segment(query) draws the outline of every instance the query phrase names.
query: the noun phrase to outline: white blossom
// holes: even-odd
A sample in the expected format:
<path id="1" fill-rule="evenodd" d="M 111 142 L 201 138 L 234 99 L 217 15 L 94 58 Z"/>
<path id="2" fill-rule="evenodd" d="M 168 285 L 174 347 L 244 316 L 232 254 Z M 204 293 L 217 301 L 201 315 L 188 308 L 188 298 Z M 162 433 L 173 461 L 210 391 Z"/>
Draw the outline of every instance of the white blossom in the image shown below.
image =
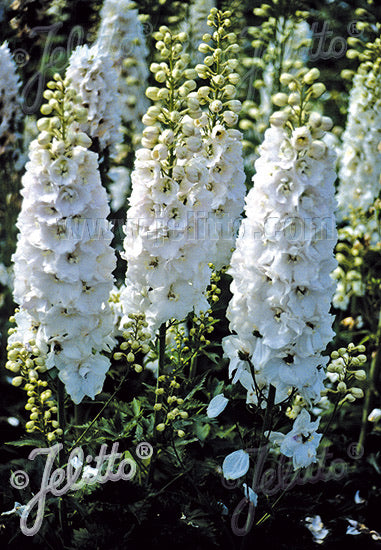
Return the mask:
<path id="1" fill-rule="evenodd" d="M 222 135 L 214 138 L 204 137 L 205 145 L 199 152 L 195 153 L 185 147 L 176 149 L 177 158 L 172 177 L 164 175 L 160 159 L 156 158 L 154 151 L 144 148 L 137 151 L 134 171 L 131 176 L 132 190 L 125 229 L 124 256 L 128 263 L 125 285 L 121 297 L 125 313 L 137 311 L 144 311 L 151 326 L 155 328 L 170 318 L 182 319 L 193 309 L 197 311 L 209 309 L 208 302 L 203 294 L 210 281 L 211 270 L 208 264 L 212 262 L 218 268 L 229 262 L 233 241 L 233 221 L 239 216 L 243 201 L 244 175 L 242 166 L 241 145 L 233 130 L 227 130 L 221 127 Z M 191 135 L 203 137 L 200 130 L 193 125 Z M 207 150 L 211 151 L 210 155 L 205 154 Z"/>
<path id="2" fill-rule="evenodd" d="M 210 418 L 214 418 L 218 416 L 226 407 L 229 401 L 228 397 L 227 399 L 223 394 L 219 394 L 213 398 L 210 402 L 207 409 L 207 416 Z"/>
<path id="3" fill-rule="evenodd" d="M 298 469 L 302 467 L 307 467 L 312 463 L 317 461 L 316 452 L 322 436 L 316 432 L 320 419 L 312 422 L 309 414 L 306 409 L 302 410 L 294 422 L 292 430 L 285 435 L 278 432 L 272 432 L 269 439 L 274 443 L 280 445 L 280 452 L 286 456 L 292 458 L 294 469 Z"/>
<path id="4" fill-rule="evenodd" d="M 381 410 L 380 408 L 376 408 L 372 410 L 368 417 L 368 421 L 377 423 L 381 418 Z"/>
<path id="5" fill-rule="evenodd" d="M 352 209 L 359 209 L 366 213 L 380 193 L 381 155 L 379 147 L 381 139 L 381 72 L 371 70 L 367 71 L 361 70 L 354 77 L 349 99 L 348 116 L 347 124 L 342 137 L 343 141 L 339 174 L 340 182 L 338 193 L 339 215 L 343 218 L 348 218 Z"/>
<path id="6" fill-rule="evenodd" d="M 251 487 L 250 487 L 245 483 L 243 483 L 244 492 L 245 496 L 254 506 L 255 507 L 257 506 L 258 498 L 258 496 L 256 492 L 255 493 Z"/>
<path id="7" fill-rule="evenodd" d="M 207 18 L 212 8 L 216 7 L 216 0 L 192 0 L 188 9 L 188 15 L 181 27 L 188 35 L 189 53 L 190 53 L 193 64 L 200 63 L 203 61 L 203 55 L 198 51 L 198 47 L 202 40 L 203 35 L 210 32 L 210 28 L 207 24 Z"/>
<path id="8" fill-rule="evenodd" d="M 249 455 L 246 451 L 242 450 L 238 450 L 231 453 L 225 457 L 222 468 L 224 477 L 228 480 L 233 479 L 237 479 L 245 475 L 249 468 L 250 462 Z"/>
<path id="9" fill-rule="evenodd" d="M 113 182 L 109 184 L 108 188 L 110 196 L 110 203 L 111 209 L 115 212 L 121 208 L 126 204 L 127 200 L 127 196 L 130 190 L 130 175 L 129 171 L 126 167 L 122 166 L 116 166 L 111 168 L 108 172 L 108 176 L 111 180 Z"/>
<path id="10" fill-rule="evenodd" d="M 319 515 L 311 517 L 305 517 L 306 526 L 312 534 L 314 541 L 318 544 L 322 544 L 325 538 L 329 532 L 325 527 Z"/>

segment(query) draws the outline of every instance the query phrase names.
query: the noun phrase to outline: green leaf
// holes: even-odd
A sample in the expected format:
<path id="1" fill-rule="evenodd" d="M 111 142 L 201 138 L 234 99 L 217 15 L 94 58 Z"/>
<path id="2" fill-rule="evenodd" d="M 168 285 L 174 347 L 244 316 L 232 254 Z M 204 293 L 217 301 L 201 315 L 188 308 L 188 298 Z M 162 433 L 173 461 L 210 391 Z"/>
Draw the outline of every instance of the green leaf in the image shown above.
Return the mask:
<path id="1" fill-rule="evenodd" d="M 138 416 L 140 412 L 141 406 L 140 401 L 135 398 L 134 398 L 132 402 L 132 409 L 135 416 Z"/>
<path id="2" fill-rule="evenodd" d="M 41 447 L 42 442 L 43 444 L 43 439 L 25 438 L 27 439 L 23 439 L 15 441 L 6 442 L 5 445 L 10 445 L 18 447 L 26 446 Z"/>
<path id="3" fill-rule="evenodd" d="M 206 374 L 205 373 L 202 377 L 201 381 L 195 386 L 193 388 L 188 394 L 185 398 L 185 400 L 187 400 L 194 396 L 193 395 L 203 387 L 206 378 Z"/>
<path id="4" fill-rule="evenodd" d="M 211 428 L 209 424 L 203 424 L 205 425 L 197 424 L 196 425 L 196 434 L 198 438 L 200 441 L 204 441 L 207 437 L 209 435 L 210 429 Z"/>

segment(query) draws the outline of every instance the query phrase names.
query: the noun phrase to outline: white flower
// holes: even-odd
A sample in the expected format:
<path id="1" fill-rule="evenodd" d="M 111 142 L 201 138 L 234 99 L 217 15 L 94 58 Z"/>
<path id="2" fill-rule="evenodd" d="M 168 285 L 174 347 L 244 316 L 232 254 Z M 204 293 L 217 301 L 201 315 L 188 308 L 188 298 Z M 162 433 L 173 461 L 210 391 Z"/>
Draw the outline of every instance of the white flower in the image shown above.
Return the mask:
<path id="1" fill-rule="evenodd" d="M 214 418 L 218 416 L 226 407 L 228 402 L 229 402 L 229 399 L 224 396 L 223 394 L 218 394 L 220 395 L 215 396 L 210 402 L 207 408 L 207 416 L 210 418 Z"/>
<path id="2" fill-rule="evenodd" d="M 224 477 L 228 480 L 233 479 L 237 479 L 245 475 L 248 470 L 250 465 L 250 461 L 248 453 L 243 450 L 237 450 L 225 457 L 222 468 Z"/>
<path id="3" fill-rule="evenodd" d="M 378 149 L 380 139 L 379 130 L 381 122 L 381 71 L 374 71 L 371 63 L 369 68 L 365 70 L 363 65 L 353 80 L 353 86 L 349 96 L 348 118 L 345 130 L 342 137 L 343 144 L 340 159 L 340 185 L 338 191 L 339 215 L 343 218 L 348 218 L 352 209 L 360 209 L 366 213 L 379 193 L 379 178 L 381 171 L 381 155 Z"/>
<path id="4" fill-rule="evenodd" d="M 292 430 L 285 435 L 278 432 L 272 432 L 269 439 L 280 446 L 280 452 L 286 456 L 292 458 L 294 469 L 308 466 L 312 463 L 317 461 L 316 454 L 317 448 L 321 440 L 322 434 L 315 433 L 321 419 L 311 422 L 310 415 L 304 408 L 294 422 Z"/>
<path id="5" fill-rule="evenodd" d="M 181 24 L 181 29 L 187 33 L 188 37 L 188 45 L 190 56 L 191 54 L 192 65 L 196 65 L 198 63 L 202 63 L 203 59 L 203 55 L 198 51 L 198 47 L 202 40 L 203 35 L 210 32 L 210 27 L 207 26 L 207 17 L 209 14 L 211 9 L 216 6 L 215 0 L 192 0 L 189 7 L 189 14 L 185 21 Z"/>
<path id="6" fill-rule="evenodd" d="M 130 304 L 141 303 L 152 331 L 170 318 L 182 319 L 193 309 L 197 312 L 209 308 L 204 293 L 210 280 L 211 270 L 208 264 L 212 262 L 218 269 L 229 262 L 234 235 L 232 220 L 238 217 L 242 208 L 244 189 L 244 175 L 242 165 L 241 144 L 227 132 L 224 144 L 219 146 L 220 155 L 230 152 L 230 147 L 237 145 L 238 149 L 234 162 L 223 161 L 228 175 L 226 180 L 217 181 L 213 171 L 217 163 L 209 161 L 206 151 L 211 142 L 209 137 L 205 138 L 205 145 L 200 152 L 185 151 L 185 157 L 177 158 L 172 177 L 165 175 L 162 170 L 163 159 L 152 159 L 147 148 L 137 151 L 135 169 L 131 175 L 132 191 L 125 229 L 124 256 L 128 263 L 125 285 L 126 290 L 120 294 L 125 315 L 131 312 Z M 196 133 L 192 119 L 185 117 L 188 126 L 192 125 Z M 135 290 L 139 295 L 133 297 Z"/>
<path id="7" fill-rule="evenodd" d="M 368 421 L 377 423 L 381 418 L 381 409 L 377 408 L 376 408 L 372 410 L 368 417 Z"/>
<path id="8" fill-rule="evenodd" d="M 19 515 L 21 517 L 23 512 L 27 509 L 27 505 L 21 505 L 20 503 L 16 502 L 15 501 L 13 509 L 8 511 L 4 512 L 1 513 L 1 516 L 15 514 Z"/>
<path id="9" fill-rule="evenodd" d="M 360 535 L 361 533 L 361 531 L 357 528 L 361 526 L 360 525 L 357 521 L 347 518 L 348 523 L 349 521 L 349 526 L 347 526 L 346 534 L 349 535 Z"/>
<path id="10" fill-rule="evenodd" d="M 102 350 L 109 351 L 113 348 L 113 316 L 107 301 L 113 282 L 112 272 L 115 266 L 115 255 L 110 245 L 113 237 L 105 219 L 109 213 L 106 192 L 102 186 L 98 169 L 97 154 L 67 140 L 64 153 L 54 153 L 36 140 L 30 145 L 30 158 L 23 180 L 23 201 L 17 224 L 20 231 L 16 251 L 13 256 L 15 277 L 14 297 L 21 309 L 15 315 L 18 330 L 10 336 L 9 342 L 20 341 L 26 343 L 33 338 L 42 354 L 46 354 L 48 368 L 57 367 L 59 374 L 74 402 L 79 403 L 85 395 L 92 398 L 101 391 L 110 360 L 101 354 Z"/>
<path id="11" fill-rule="evenodd" d="M 313 536 L 314 541 L 318 544 L 323 544 L 325 537 L 329 534 L 329 530 L 325 528 L 320 516 L 318 515 L 311 517 L 305 517 L 306 527 L 309 529 Z"/>
<path id="12" fill-rule="evenodd" d="M 357 490 L 354 497 L 354 500 L 356 504 L 361 504 L 365 503 L 365 499 L 360 496 L 360 492 L 361 491 Z"/>

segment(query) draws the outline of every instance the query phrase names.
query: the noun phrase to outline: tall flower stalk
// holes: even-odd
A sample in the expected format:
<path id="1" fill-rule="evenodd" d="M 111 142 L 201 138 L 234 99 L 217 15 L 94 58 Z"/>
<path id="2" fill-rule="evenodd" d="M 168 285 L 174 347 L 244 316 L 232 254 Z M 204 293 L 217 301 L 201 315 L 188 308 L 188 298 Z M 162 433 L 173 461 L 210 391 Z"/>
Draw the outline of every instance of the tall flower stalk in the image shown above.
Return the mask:
<path id="1" fill-rule="evenodd" d="M 324 142 L 324 134 L 332 125 L 331 120 L 314 112 L 307 114 L 305 106 L 308 100 L 321 94 L 323 86 L 315 82 L 319 72 L 314 69 L 308 72 L 302 71 L 302 81 L 289 74 L 282 75 L 282 80 L 293 90 L 288 98 L 289 107 L 272 115 L 255 167 L 254 186 L 246 198 L 246 218 L 242 223 L 229 271 L 233 279 L 231 290 L 233 295 L 227 313 L 233 335 L 222 340 L 225 353 L 230 360 L 229 373 L 234 383 L 238 381 L 247 389 L 247 402 L 263 406 L 271 387 L 275 388 L 274 404 L 287 399 L 296 391 L 308 404 L 320 399 L 325 374 L 324 367 L 329 359 L 321 355 L 334 334 L 331 327 L 333 319 L 329 312 L 334 285 L 329 274 L 336 265 L 333 250 L 336 240 L 334 186 L 335 176 L 334 165 L 335 155 Z M 307 460 L 299 465 L 308 465 Z"/>
<path id="2" fill-rule="evenodd" d="M 47 368 L 57 367 L 59 375 L 74 402 L 79 403 L 86 395 L 92 398 L 101 391 L 105 375 L 111 363 L 101 352 L 111 348 L 114 342 L 110 335 L 112 330 L 112 315 L 107 303 L 113 280 L 112 274 L 115 264 L 114 252 L 110 246 L 112 234 L 107 226 L 106 218 L 109 213 L 106 195 L 100 180 L 97 154 L 87 150 L 92 141 L 86 134 L 78 130 L 78 126 L 88 119 L 88 111 L 81 106 L 81 99 L 66 81 L 55 75 L 55 80 L 49 83 L 44 95 L 48 102 L 40 110 L 46 116 L 38 121 L 39 137 L 31 145 L 22 188 L 23 203 L 17 224 L 19 231 L 16 253 L 14 254 L 15 274 L 14 298 L 20 307 L 15 316 L 18 327 L 10 339 L 26 344 L 32 339 L 45 358 Z"/>
<path id="3" fill-rule="evenodd" d="M 341 218 L 349 220 L 351 214 L 366 213 L 380 195 L 381 157 L 380 149 L 381 133 L 381 39 L 377 38 L 374 43 L 368 44 L 369 48 L 363 55 L 368 60 L 361 64 L 353 80 L 353 86 L 349 96 L 348 117 L 347 124 L 342 138 L 343 144 L 341 153 L 339 177 L 340 183 L 338 194 L 339 214 Z"/>
<path id="4" fill-rule="evenodd" d="M 216 27 L 213 37 L 217 45 L 202 44 L 201 51 L 214 53 L 208 56 L 208 63 L 188 69 L 189 55 L 180 53 L 187 38 L 185 33 L 173 35 L 167 27 L 161 27 L 156 36 L 158 49 L 164 62 L 151 64 L 151 69 L 160 87 L 147 88 L 147 96 L 155 102 L 142 119 L 147 126 L 143 132 L 142 147 L 136 154 L 135 170 L 132 174 L 132 191 L 125 230 L 124 256 L 128 263 L 125 285 L 121 298 L 125 314 L 144 311 L 153 330 L 171 318 L 182 319 L 193 309 L 197 312 L 209 310 L 209 305 L 204 294 L 211 277 L 210 261 L 222 264 L 229 262 L 232 236 L 224 240 L 217 228 L 241 212 L 244 189 L 240 134 L 230 128 L 236 121 L 237 116 L 233 110 L 239 110 L 239 103 L 231 100 L 235 92 L 234 86 L 228 86 L 230 67 L 227 57 L 234 50 L 231 46 L 234 41 L 226 29 L 229 24 L 228 14 L 212 10 L 208 25 Z M 196 90 L 195 78 L 197 74 L 209 84 Z M 201 105 L 208 105 L 208 110 L 204 113 Z M 221 47 L 226 51 L 222 56 Z"/>
<path id="5" fill-rule="evenodd" d="M 148 50 L 145 42 L 144 29 L 139 17 L 136 3 L 129 0 L 105 0 L 101 12 L 101 20 L 98 34 L 97 43 L 103 50 L 107 51 L 118 75 L 117 85 L 121 100 L 121 117 L 123 124 L 132 123 L 136 129 L 142 130 L 141 119 L 148 107 L 148 101 L 144 94 L 146 88 L 149 73 L 147 63 Z"/>

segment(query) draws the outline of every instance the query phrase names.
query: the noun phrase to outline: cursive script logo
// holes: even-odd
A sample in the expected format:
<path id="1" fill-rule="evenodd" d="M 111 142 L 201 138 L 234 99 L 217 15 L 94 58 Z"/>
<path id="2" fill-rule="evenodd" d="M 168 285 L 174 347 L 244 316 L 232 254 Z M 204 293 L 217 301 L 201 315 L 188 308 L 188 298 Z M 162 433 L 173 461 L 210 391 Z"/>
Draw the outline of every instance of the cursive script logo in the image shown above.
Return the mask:
<path id="1" fill-rule="evenodd" d="M 42 524 L 46 500 L 49 493 L 56 497 L 60 497 L 70 491 L 75 491 L 86 485 L 97 483 L 103 484 L 108 481 L 131 480 L 136 472 L 136 462 L 131 458 L 125 458 L 118 463 L 116 473 L 114 470 L 116 461 L 122 458 L 122 453 L 118 453 L 119 443 L 114 443 L 110 454 L 107 454 L 107 445 L 103 443 L 97 457 L 93 459 L 90 455 L 86 457 L 86 462 L 96 461 L 95 469 L 88 466 L 82 469 L 85 460 L 82 448 L 76 447 L 71 451 L 66 468 L 54 468 L 54 463 L 63 446 L 60 442 L 51 447 L 43 448 L 37 448 L 31 451 L 28 458 L 33 461 L 38 455 L 47 455 L 40 489 L 25 506 L 20 519 L 20 527 L 23 534 L 29 536 L 36 535 Z M 153 450 L 149 443 L 144 442 L 139 444 L 136 451 L 138 457 L 151 458 Z M 36 508 L 36 515 L 32 527 L 27 525 L 30 514 Z M 18 488 L 24 488 L 28 483 L 27 473 L 23 472 L 27 480 L 22 487 L 19 483 Z M 101 473 L 103 465 L 107 465 L 104 473 Z M 86 468 L 91 471 L 91 475 L 86 475 Z M 17 475 L 21 477 L 21 470 Z M 142 448 L 144 444 L 144 453 Z"/>

